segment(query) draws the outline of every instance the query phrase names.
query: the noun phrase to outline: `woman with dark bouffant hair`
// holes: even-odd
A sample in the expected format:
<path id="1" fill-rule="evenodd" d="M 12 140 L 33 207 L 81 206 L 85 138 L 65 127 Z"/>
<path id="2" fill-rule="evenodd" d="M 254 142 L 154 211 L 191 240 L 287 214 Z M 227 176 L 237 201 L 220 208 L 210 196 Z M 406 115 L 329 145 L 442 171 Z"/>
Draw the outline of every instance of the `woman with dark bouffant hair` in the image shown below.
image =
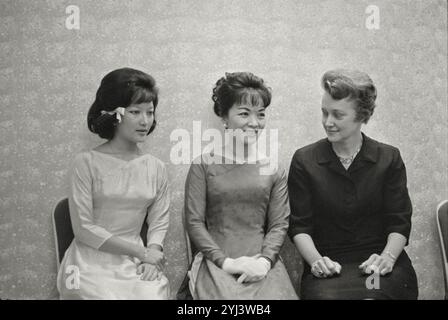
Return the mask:
<path id="1" fill-rule="evenodd" d="M 278 256 L 287 232 L 289 213 L 286 173 L 284 169 L 262 170 L 270 167 L 270 159 L 259 153 L 260 149 L 255 146 L 266 124 L 265 113 L 271 101 L 271 92 L 262 79 L 248 72 L 228 73 L 217 82 L 213 91 L 214 111 L 221 119 L 226 132 L 237 131 L 223 148 L 201 155 L 191 166 L 187 177 L 185 191 L 185 214 L 186 226 L 195 254 L 188 276 L 187 294 L 177 296 L 181 298 L 206 299 L 298 299 L 285 268 Z"/>
<path id="2" fill-rule="evenodd" d="M 62 299 L 169 299 L 169 285 L 163 271 L 164 258 L 163 251 L 163 244 L 169 221 L 169 194 L 166 168 L 162 162 L 149 154 L 144 154 L 139 146 L 154 129 L 156 124 L 155 113 L 158 101 L 158 93 L 155 81 L 150 75 L 135 69 L 123 68 L 111 72 L 104 77 L 97 92 L 95 100 L 88 113 L 88 129 L 108 141 L 92 150 L 80 153 L 75 159 L 71 173 L 69 203 L 71 221 L 75 237 L 65 254 L 58 273 L 57 286 Z M 148 226 L 146 247 L 139 235 L 145 220 Z"/>
<path id="3" fill-rule="evenodd" d="M 322 124 L 328 137 L 297 150 L 292 159 L 288 181 L 291 210 L 289 234 L 306 262 L 301 284 L 301 299 L 416 299 L 418 295 L 417 278 L 411 262 L 403 247 L 408 244 L 411 227 L 412 206 L 408 192 L 405 166 L 397 148 L 374 140 L 361 132 L 362 125 L 367 123 L 374 111 L 377 92 L 372 80 L 366 73 L 354 70 L 337 69 L 326 72 L 322 77 L 321 84 L 324 91 L 322 99 Z"/>

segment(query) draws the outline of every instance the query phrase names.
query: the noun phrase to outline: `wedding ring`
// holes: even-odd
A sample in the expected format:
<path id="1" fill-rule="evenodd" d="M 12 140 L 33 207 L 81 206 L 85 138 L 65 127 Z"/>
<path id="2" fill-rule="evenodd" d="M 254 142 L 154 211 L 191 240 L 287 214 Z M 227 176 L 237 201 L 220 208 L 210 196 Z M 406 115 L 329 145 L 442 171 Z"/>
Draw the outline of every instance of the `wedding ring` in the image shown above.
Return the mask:
<path id="1" fill-rule="evenodd" d="M 312 268 L 312 272 L 315 276 L 320 277 L 324 274 L 322 270 L 321 271 L 319 267 L 319 270 L 317 266 L 313 266 Z"/>

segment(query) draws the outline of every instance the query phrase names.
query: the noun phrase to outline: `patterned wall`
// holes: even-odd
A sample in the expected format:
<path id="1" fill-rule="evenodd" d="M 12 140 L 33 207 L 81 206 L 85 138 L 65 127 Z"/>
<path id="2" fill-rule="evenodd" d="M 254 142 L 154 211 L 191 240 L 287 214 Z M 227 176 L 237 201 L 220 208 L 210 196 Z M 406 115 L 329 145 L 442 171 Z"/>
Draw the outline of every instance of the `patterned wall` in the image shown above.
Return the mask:
<path id="1" fill-rule="evenodd" d="M 320 96 L 319 79 L 323 72 L 333 67 L 352 67 L 367 71 L 379 87 L 378 109 L 364 132 L 377 139 L 398 146 L 407 165 L 410 191 L 414 207 L 413 230 L 408 250 L 418 274 L 421 299 L 439 299 L 443 297 L 442 269 L 435 229 L 434 211 L 438 202 L 447 197 L 447 2 L 442 0 L 353 1 L 241 0 L 110 1 L 0 0 L 0 13 L 0 297 L 15 299 L 55 299 L 56 262 L 50 212 L 58 200 L 67 195 L 67 169 L 75 154 L 102 142 L 86 129 L 86 114 L 101 79 L 110 70 L 125 66 L 140 68 L 156 77 L 161 90 L 158 115 L 159 126 L 143 147 L 167 163 L 173 192 L 171 223 L 166 246 L 169 276 L 173 293 L 178 289 L 187 267 L 181 215 L 184 182 L 188 166 L 170 164 L 170 132 L 179 127 L 192 132 L 193 120 L 202 120 L 202 128 L 222 127 L 213 113 L 210 97 L 212 85 L 225 71 L 248 70 L 264 77 L 273 90 L 273 104 L 268 110 L 269 128 L 279 128 L 280 149 L 279 160 L 287 167 L 294 150 L 324 136 L 320 123 Z M 300 265 L 297 253 L 288 241 L 283 252 L 292 279 L 297 284 Z M 80 29 L 66 29 L 67 5 L 77 5 L 80 10 Z M 366 26 L 366 9 L 372 3 L 380 9 L 379 29 L 370 30 Z"/>

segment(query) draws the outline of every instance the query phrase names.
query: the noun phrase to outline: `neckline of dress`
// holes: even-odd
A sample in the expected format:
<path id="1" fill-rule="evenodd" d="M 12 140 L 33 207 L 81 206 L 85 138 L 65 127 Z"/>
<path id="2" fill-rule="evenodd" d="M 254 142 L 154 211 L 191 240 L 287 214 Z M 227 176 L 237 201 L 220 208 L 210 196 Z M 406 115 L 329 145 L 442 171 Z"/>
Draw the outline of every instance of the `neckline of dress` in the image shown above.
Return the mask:
<path id="1" fill-rule="evenodd" d="M 229 148 L 226 146 L 224 146 L 224 152 L 222 152 L 223 150 L 219 150 L 210 152 L 210 155 L 215 156 L 219 156 L 223 158 L 223 159 L 227 159 L 231 161 L 232 163 L 230 164 L 238 164 L 242 165 L 247 164 L 261 164 L 265 163 L 270 160 L 269 159 L 266 155 L 258 152 L 258 149 L 256 153 L 251 155 L 251 157 L 247 159 L 236 158 L 235 159 L 233 154 L 228 154 L 230 153 L 225 152 L 226 148 Z"/>
<path id="2" fill-rule="evenodd" d="M 147 155 L 148 154 L 143 154 L 132 159 L 128 160 L 123 159 L 119 158 L 107 153 L 104 153 L 100 151 L 94 149 L 90 150 L 93 151 L 97 153 L 108 157 L 122 162 L 129 163 L 136 160 L 141 158 Z"/>
<path id="3" fill-rule="evenodd" d="M 216 153 L 212 154 L 211 152 L 211 156 L 219 156 L 223 158 L 224 160 L 224 162 L 220 164 L 238 165 L 253 164 L 264 164 L 269 162 L 269 158 L 268 157 L 264 157 L 259 159 L 250 159 L 244 160 L 238 159 L 234 159 L 220 153 Z M 227 163 L 225 160 L 226 159 L 228 160 L 232 163 Z"/>

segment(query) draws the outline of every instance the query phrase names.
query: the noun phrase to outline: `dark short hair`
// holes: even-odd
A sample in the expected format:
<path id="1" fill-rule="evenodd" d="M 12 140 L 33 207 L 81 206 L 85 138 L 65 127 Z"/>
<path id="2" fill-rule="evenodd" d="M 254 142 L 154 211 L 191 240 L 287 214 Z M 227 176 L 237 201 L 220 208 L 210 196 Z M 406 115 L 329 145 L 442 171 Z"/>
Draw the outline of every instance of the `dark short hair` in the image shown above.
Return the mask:
<path id="1" fill-rule="evenodd" d="M 212 99 L 214 102 L 214 113 L 220 117 L 227 116 L 229 109 L 235 104 L 240 105 L 244 104 L 257 105 L 261 102 L 264 108 L 269 107 L 271 100 L 271 94 L 270 89 L 264 83 L 263 79 L 249 72 L 236 72 L 232 73 L 226 73 L 224 77 L 220 78 L 213 89 Z"/>
<path id="2" fill-rule="evenodd" d="M 377 95 L 377 90 L 372 80 L 367 73 L 356 70 L 338 69 L 326 71 L 321 80 L 321 84 L 325 91 L 335 100 L 341 100 L 347 98 L 355 101 L 356 109 L 356 120 L 365 123 L 367 123 L 374 112 L 376 106 L 375 102 Z"/>
<path id="3" fill-rule="evenodd" d="M 126 108 L 133 104 L 153 102 L 154 108 L 154 113 L 158 102 L 158 91 L 155 80 L 153 77 L 139 70 L 128 68 L 121 68 L 108 73 L 102 80 L 96 94 L 96 98 L 89 110 L 87 118 L 88 127 L 90 131 L 97 134 L 102 138 L 110 140 L 115 136 L 115 127 L 118 122 L 115 115 L 102 114 L 102 111 L 112 111 L 118 107 L 122 107 Z M 154 130 L 156 125 L 155 118 L 148 134 Z"/>

